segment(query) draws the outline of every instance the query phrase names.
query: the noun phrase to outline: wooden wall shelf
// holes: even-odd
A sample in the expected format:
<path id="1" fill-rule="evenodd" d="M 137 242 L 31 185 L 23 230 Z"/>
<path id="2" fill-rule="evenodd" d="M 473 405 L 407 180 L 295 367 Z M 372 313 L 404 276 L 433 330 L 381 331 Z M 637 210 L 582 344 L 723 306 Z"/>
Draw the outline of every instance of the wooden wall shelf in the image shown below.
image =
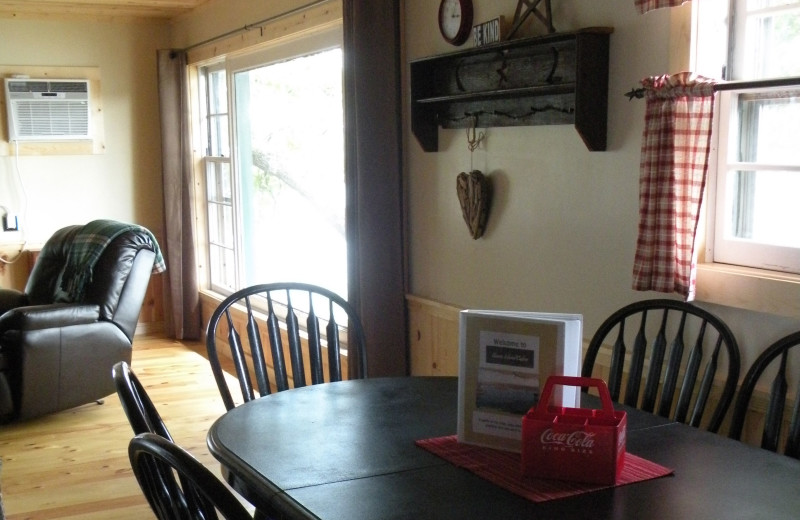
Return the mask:
<path id="1" fill-rule="evenodd" d="M 411 85 L 411 122 L 412 130 L 423 149 L 430 152 L 438 150 L 438 127 L 453 128 L 550 125 L 555 124 L 573 124 L 590 151 L 606 150 L 608 91 L 609 41 L 614 28 L 596 27 L 568 33 L 556 33 L 545 36 L 507 41 L 467 50 L 415 60 L 410 63 Z"/>

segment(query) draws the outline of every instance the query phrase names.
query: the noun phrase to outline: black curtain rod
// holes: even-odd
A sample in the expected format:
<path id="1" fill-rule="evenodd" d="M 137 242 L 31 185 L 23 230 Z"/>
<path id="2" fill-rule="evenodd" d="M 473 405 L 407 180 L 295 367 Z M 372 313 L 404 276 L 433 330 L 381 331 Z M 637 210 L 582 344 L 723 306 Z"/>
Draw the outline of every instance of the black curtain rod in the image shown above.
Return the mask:
<path id="1" fill-rule="evenodd" d="M 316 0 L 307 4 L 273 16 L 269 17 L 233 30 L 194 44 L 182 49 L 184 52 L 224 39 L 242 32 L 245 32 L 268 23 L 297 13 L 327 2 L 332 0 Z"/>
<path id="2" fill-rule="evenodd" d="M 800 86 L 800 76 L 780 78 L 758 80 L 746 80 L 725 82 L 716 84 L 712 90 L 716 91 L 740 90 L 773 87 Z M 639 99 L 643 98 L 647 89 L 643 87 L 636 89 L 632 89 L 624 94 L 631 100 L 635 98 Z"/>

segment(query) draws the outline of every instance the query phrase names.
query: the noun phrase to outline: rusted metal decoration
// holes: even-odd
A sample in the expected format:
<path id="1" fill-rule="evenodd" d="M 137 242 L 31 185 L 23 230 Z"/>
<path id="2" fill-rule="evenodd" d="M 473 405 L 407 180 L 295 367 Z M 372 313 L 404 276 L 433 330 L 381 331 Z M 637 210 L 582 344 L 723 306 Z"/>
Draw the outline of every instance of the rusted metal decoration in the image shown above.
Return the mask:
<path id="1" fill-rule="evenodd" d="M 518 4 L 515 13 L 512 26 L 507 38 L 511 39 L 515 33 L 532 13 L 540 20 L 550 34 L 557 32 L 552 22 L 551 0 L 518 0 Z M 538 5 L 544 1 L 545 12 L 544 14 L 538 9 Z"/>
<path id="2" fill-rule="evenodd" d="M 488 218 L 492 195 L 490 180 L 478 170 L 473 170 L 469 173 L 461 172 L 457 178 L 457 193 L 461 208 L 463 217 L 469 229 L 473 239 L 478 239 L 483 235 Z"/>

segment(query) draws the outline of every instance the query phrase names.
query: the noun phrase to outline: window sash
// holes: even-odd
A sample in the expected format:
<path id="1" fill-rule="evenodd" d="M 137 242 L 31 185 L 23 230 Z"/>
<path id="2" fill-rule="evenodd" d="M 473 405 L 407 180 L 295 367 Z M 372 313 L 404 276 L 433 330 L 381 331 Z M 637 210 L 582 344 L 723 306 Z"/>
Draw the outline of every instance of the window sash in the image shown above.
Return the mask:
<path id="1" fill-rule="evenodd" d="M 758 159 L 758 155 L 754 150 L 756 145 L 747 140 L 739 139 L 738 130 L 746 131 L 748 123 L 753 126 L 755 121 L 739 121 L 739 100 L 774 96 L 775 88 L 743 91 L 724 91 L 719 93 L 718 127 L 719 145 L 716 173 L 716 197 L 713 209 L 715 217 L 713 227 L 713 261 L 786 272 L 800 273 L 800 247 L 764 242 L 764 237 L 757 234 L 751 239 L 745 238 L 754 234 L 748 212 L 764 211 L 764 206 L 756 208 L 755 190 L 759 182 L 764 189 L 764 179 L 782 175 L 784 180 L 791 181 L 781 195 L 788 196 L 786 200 L 770 200 L 771 209 L 781 211 L 782 215 L 777 218 L 789 223 L 799 221 L 797 205 L 792 203 L 800 194 L 790 187 L 800 185 L 800 161 L 783 164 Z M 740 204 L 739 213 L 735 212 L 731 204 L 738 198 Z M 791 243 L 798 243 L 796 236 Z"/>
<path id="2" fill-rule="evenodd" d="M 235 247 L 235 214 L 233 206 L 233 185 L 230 154 L 230 134 L 228 110 L 226 73 L 224 63 L 220 63 L 199 67 L 199 80 L 201 131 L 201 137 L 203 145 L 203 184 L 205 188 L 205 198 L 207 258 L 207 283 L 212 290 L 229 294 L 237 285 L 237 275 Z"/>
<path id="3" fill-rule="evenodd" d="M 233 203 L 233 185 L 230 158 L 210 157 L 205 157 L 206 213 L 208 254 L 209 268 L 208 273 L 210 286 L 214 290 L 225 293 L 232 291 L 238 286 L 238 271 L 236 267 L 235 230 L 235 213 Z"/>
<path id="4" fill-rule="evenodd" d="M 731 0 L 731 14 L 730 19 L 727 79 L 759 79 L 790 76 L 800 74 L 800 59 L 795 50 L 800 41 L 800 35 L 790 41 L 779 41 L 773 38 L 774 32 L 784 22 L 800 19 L 800 0 Z"/>
<path id="5" fill-rule="evenodd" d="M 230 157 L 230 144 L 226 73 L 224 63 L 219 63 L 201 68 L 200 95 L 203 102 L 201 106 L 202 132 L 202 141 L 204 145 L 203 156 Z"/>

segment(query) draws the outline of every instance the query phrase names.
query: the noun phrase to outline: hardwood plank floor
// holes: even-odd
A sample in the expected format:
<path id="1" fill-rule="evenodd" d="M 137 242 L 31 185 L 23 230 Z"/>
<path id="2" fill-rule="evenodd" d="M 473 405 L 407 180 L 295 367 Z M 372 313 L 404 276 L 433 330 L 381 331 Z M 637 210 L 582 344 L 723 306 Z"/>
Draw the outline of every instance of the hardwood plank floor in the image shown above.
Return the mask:
<path id="1" fill-rule="evenodd" d="M 133 434 L 116 394 L 106 397 L 104 405 L 91 404 L 29 421 L 0 427 L 0 457 L 3 462 L 0 482 L 7 520 L 78 520 L 126 520 L 154 518 L 140 490 L 130 467 L 127 452 L 128 443 Z M 225 411 L 207 361 L 199 352 L 205 351 L 203 344 L 177 342 L 157 336 L 144 336 L 135 338 L 132 366 L 163 418 L 176 442 L 188 450 L 219 477 L 219 465 L 206 448 L 206 433 L 213 421 Z"/>

